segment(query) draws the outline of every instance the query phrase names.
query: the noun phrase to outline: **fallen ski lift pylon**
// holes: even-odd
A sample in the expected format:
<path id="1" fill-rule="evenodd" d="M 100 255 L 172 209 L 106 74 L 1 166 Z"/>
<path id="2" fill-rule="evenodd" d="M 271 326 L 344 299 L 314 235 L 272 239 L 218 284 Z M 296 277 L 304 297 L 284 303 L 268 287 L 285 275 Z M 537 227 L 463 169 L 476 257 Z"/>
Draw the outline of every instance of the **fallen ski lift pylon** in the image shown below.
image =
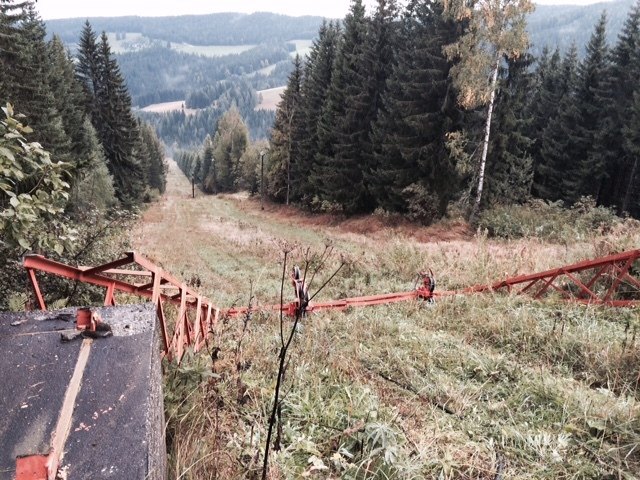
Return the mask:
<path id="1" fill-rule="evenodd" d="M 121 292 L 148 298 L 155 304 L 162 331 L 164 355 L 170 360 L 180 361 L 187 347 L 191 347 L 198 352 L 206 343 L 220 316 L 236 316 L 248 313 L 248 307 L 221 309 L 211 304 L 209 300 L 144 257 L 134 252 L 128 252 L 123 258 L 95 267 L 74 267 L 36 255 L 25 256 L 24 263 L 41 311 L 47 309 L 35 272 L 43 272 L 106 288 L 104 306 L 115 305 L 115 292 Z M 640 258 L 640 248 L 591 260 L 584 261 L 534 274 L 516 276 L 488 285 L 478 285 L 458 290 L 435 292 L 435 279 L 432 272 L 420 272 L 415 289 L 408 291 L 342 299 L 323 302 L 313 302 L 306 307 L 305 312 L 311 313 L 334 309 L 343 310 L 347 308 L 388 304 L 417 299 L 432 301 L 434 298 L 505 290 L 519 294 L 530 294 L 535 299 L 540 299 L 549 292 L 556 292 L 563 299 L 579 303 L 617 307 L 635 307 L 640 305 L 640 280 L 632 275 L 633 266 Z M 282 305 L 276 304 L 251 308 L 255 310 L 282 312 L 290 316 L 295 316 L 300 307 L 298 300 Z M 174 322 L 168 322 L 164 306 L 168 303 L 178 306 L 178 311 Z M 142 278 L 148 281 L 126 281 L 121 278 Z M 134 269 L 124 270 L 119 267 L 134 265 Z M 620 292 L 621 285 L 626 285 L 627 291 Z"/>

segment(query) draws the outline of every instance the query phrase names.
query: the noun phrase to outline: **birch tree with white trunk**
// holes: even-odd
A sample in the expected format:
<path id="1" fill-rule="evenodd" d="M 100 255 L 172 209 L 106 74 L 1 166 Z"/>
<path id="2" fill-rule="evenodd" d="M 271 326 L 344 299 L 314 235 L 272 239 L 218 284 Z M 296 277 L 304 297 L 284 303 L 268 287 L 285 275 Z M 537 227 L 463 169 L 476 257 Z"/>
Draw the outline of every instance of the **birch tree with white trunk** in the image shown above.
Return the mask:
<path id="1" fill-rule="evenodd" d="M 471 217 L 475 217 L 480 207 L 485 180 L 485 173 L 491 128 L 491 122 L 498 85 L 498 73 L 503 60 L 517 58 L 526 53 L 529 45 L 526 29 L 526 15 L 534 10 L 534 3 L 530 0 L 443 0 L 446 14 L 468 25 L 465 32 L 458 41 L 445 47 L 445 52 L 449 59 L 455 62 L 450 74 L 458 91 L 458 102 L 463 108 L 472 109 L 487 105 L 482 153 L 479 166 L 476 194 Z"/>

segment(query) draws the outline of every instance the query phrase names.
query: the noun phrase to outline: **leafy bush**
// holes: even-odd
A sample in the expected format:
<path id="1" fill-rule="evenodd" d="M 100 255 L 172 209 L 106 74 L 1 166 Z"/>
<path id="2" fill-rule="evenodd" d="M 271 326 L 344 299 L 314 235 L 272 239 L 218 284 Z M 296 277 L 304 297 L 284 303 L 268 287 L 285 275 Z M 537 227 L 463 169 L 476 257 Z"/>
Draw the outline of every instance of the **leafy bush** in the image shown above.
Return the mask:
<path id="1" fill-rule="evenodd" d="M 585 240 L 599 234 L 606 233 L 624 221 L 609 208 L 596 205 L 594 200 L 589 197 L 584 197 L 569 208 L 564 208 L 561 202 L 547 202 L 540 200 L 533 200 L 523 205 L 497 206 L 483 212 L 480 216 L 478 225 L 481 230 L 486 230 L 490 236 L 508 239 L 527 238 L 535 237 L 544 240 L 566 243 Z"/>
<path id="2" fill-rule="evenodd" d="M 315 195 L 312 199 L 310 203 L 310 209 L 314 212 L 334 214 L 341 214 L 344 210 L 342 206 L 336 202 L 326 200 L 322 200 L 319 196 Z"/>
<path id="3" fill-rule="evenodd" d="M 59 253 L 63 251 L 67 237 L 67 226 L 58 217 L 64 211 L 68 198 L 70 185 L 63 179 L 69 166 L 62 162 L 54 162 L 40 144 L 33 142 L 29 143 L 24 136 L 32 133 L 32 129 L 18 121 L 24 116 L 14 113 L 11 105 L 7 104 L 2 110 L 6 119 L 0 121 L 0 232 L 2 236 L 1 246 L 6 248 L 19 247 L 26 250 L 52 249 Z"/>
<path id="4" fill-rule="evenodd" d="M 407 187 L 402 191 L 402 195 L 406 202 L 407 208 L 407 215 L 410 220 L 428 224 L 440 217 L 439 206 L 440 201 L 436 193 L 430 192 L 422 185 L 417 183 L 413 183 Z"/>

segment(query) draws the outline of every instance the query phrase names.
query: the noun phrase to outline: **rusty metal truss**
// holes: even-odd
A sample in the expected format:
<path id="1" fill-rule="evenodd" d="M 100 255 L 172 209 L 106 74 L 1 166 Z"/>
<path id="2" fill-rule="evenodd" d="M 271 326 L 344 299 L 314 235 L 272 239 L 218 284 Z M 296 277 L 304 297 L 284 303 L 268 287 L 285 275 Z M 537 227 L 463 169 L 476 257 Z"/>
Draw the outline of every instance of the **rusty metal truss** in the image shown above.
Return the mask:
<path id="1" fill-rule="evenodd" d="M 209 333 L 219 318 L 220 310 L 211 304 L 209 300 L 144 257 L 134 252 L 127 252 L 123 258 L 95 267 L 74 267 L 36 255 L 25 256 L 23 262 L 41 310 L 46 310 L 46 305 L 37 280 L 36 270 L 105 288 L 104 306 L 116 305 L 115 293 L 119 292 L 147 298 L 156 305 L 157 313 L 160 323 L 164 354 L 170 360 L 174 358 L 181 359 L 187 346 L 191 346 L 197 352 L 208 342 Z M 178 311 L 174 318 L 170 319 L 165 311 L 168 304 L 176 306 Z M 132 269 L 122 270 L 123 266 L 132 266 Z"/>
<path id="2" fill-rule="evenodd" d="M 482 285 L 470 287 L 454 293 L 461 293 L 466 294 L 505 290 L 519 294 L 529 294 L 535 299 L 540 299 L 549 294 L 556 294 L 562 299 L 574 302 L 596 305 L 604 305 L 614 307 L 629 307 L 640 306 L 640 280 L 632 275 L 634 265 L 640 258 L 640 250 L 631 250 L 625 252 L 580 262 L 554 269 L 534 274 L 515 276 L 490 285 Z"/>
<path id="3" fill-rule="evenodd" d="M 134 252 L 128 252 L 123 258 L 95 267 L 74 267 L 36 255 L 25 256 L 24 263 L 40 308 L 47 310 L 35 272 L 40 271 L 105 288 L 104 306 L 115 305 L 116 292 L 149 298 L 156 306 L 162 334 L 164 354 L 168 359 L 181 359 L 188 346 L 198 351 L 208 342 L 208 338 L 221 316 L 232 317 L 247 314 L 249 307 L 221 309 L 213 305 L 204 297 L 147 259 Z M 505 290 L 519 294 L 530 294 L 537 300 L 553 292 L 566 301 L 615 307 L 640 307 L 640 280 L 633 275 L 640 257 L 640 250 L 632 250 L 618 254 L 581 262 L 535 274 L 515 276 L 490 285 L 478 285 L 455 291 L 434 292 L 435 280 L 432 273 L 420 272 L 414 290 L 409 291 L 310 303 L 304 306 L 304 314 L 333 309 L 342 310 L 352 307 L 380 305 L 418 299 L 430 301 L 434 298 Z M 291 302 L 250 308 L 254 310 L 279 312 L 293 316 L 301 313 L 300 299 Z M 178 311 L 172 322 L 165 313 L 167 303 L 176 306 Z M 119 267 L 131 265 L 134 269 L 124 270 Z"/>

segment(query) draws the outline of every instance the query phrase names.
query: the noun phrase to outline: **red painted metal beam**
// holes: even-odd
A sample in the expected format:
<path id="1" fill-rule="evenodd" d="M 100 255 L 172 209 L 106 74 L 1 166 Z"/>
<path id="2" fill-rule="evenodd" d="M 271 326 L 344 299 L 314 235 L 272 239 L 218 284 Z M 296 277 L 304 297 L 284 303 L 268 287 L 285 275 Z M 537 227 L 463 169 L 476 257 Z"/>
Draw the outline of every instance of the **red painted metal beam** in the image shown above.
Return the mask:
<path id="1" fill-rule="evenodd" d="M 87 269 L 89 270 L 84 270 L 84 274 L 100 273 L 110 269 L 114 269 L 118 267 L 131 264 L 133 261 L 133 256 L 132 252 L 127 252 L 125 257 L 121 259 L 98 266 Z"/>
<path id="2" fill-rule="evenodd" d="M 56 275 L 73 280 L 83 282 L 109 289 L 112 285 L 115 291 L 132 294 L 149 298 L 153 298 L 153 292 L 142 289 L 134 284 L 104 276 L 96 273 L 87 273 L 79 268 L 57 262 L 38 255 L 29 255 L 24 258 L 23 265 L 29 270 L 37 270 Z M 183 284 L 164 272 L 162 272 L 163 279 L 168 282 L 173 280 L 175 281 L 174 288 L 181 289 Z M 188 297 L 188 303 L 195 303 L 198 296 L 199 295 L 189 288 L 185 287 Z M 179 305 L 181 294 L 170 297 L 162 294 L 163 300 Z"/>
<path id="3" fill-rule="evenodd" d="M 589 303 L 613 306 L 634 306 L 639 303 L 634 300 L 612 300 L 613 296 L 623 282 L 636 287 L 640 297 L 640 282 L 629 274 L 630 269 L 636 261 L 640 260 L 640 250 L 633 250 L 591 260 L 579 262 L 566 266 L 538 273 L 512 277 L 489 285 L 477 285 L 464 289 L 459 293 L 476 293 L 499 290 L 505 288 L 510 289 L 517 285 L 526 284 L 518 293 L 525 293 L 540 281 L 545 283 L 533 293 L 533 298 L 539 298 L 546 293 L 549 288 L 559 292 L 564 297 L 569 300 L 579 300 L 583 303 Z M 613 283 L 607 287 L 607 291 L 603 298 L 598 297 L 593 288 L 611 270 L 616 271 L 618 275 L 612 275 Z M 572 283 L 580 290 L 581 294 L 589 297 L 588 299 L 577 298 L 568 290 L 562 289 L 553 283 L 560 278 Z M 595 270 L 594 275 L 585 285 L 575 274 Z"/>
<path id="4" fill-rule="evenodd" d="M 27 255 L 23 261 L 25 268 L 29 269 L 38 270 L 74 280 L 108 288 L 112 283 L 117 290 L 127 293 L 136 294 L 135 286 L 123 281 L 117 280 L 94 273 L 86 273 L 78 268 L 57 262 L 38 255 Z"/>
<path id="5" fill-rule="evenodd" d="M 106 288 L 104 304 L 115 305 L 115 292 L 123 292 L 148 298 L 156 304 L 161 326 L 165 356 L 171 359 L 181 359 L 186 347 L 193 346 L 196 351 L 208 342 L 208 337 L 220 316 L 239 316 L 247 313 L 249 308 L 243 307 L 220 310 L 203 297 L 173 276 L 135 252 L 128 252 L 124 258 L 93 268 L 70 266 L 38 256 L 25 256 L 24 263 L 41 309 L 46 310 L 46 305 L 40 291 L 35 271 L 41 271 Z M 313 303 L 306 307 L 307 312 L 386 304 L 412 300 L 494 291 L 506 288 L 511 291 L 513 286 L 524 285 L 518 291 L 519 295 L 532 291 L 534 298 L 539 298 L 550 289 L 557 291 L 567 300 L 580 303 L 624 307 L 640 306 L 640 300 L 612 298 L 620 285 L 626 283 L 636 288 L 640 299 L 640 281 L 629 274 L 630 269 L 640 257 L 640 250 L 633 250 L 592 260 L 578 262 L 567 266 L 538 273 L 512 277 L 489 285 L 478 285 L 456 291 L 442 291 L 433 293 L 428 283 L 433 278 L 423 273 L 423 285 L 411 291 L 349 298 L 332 301 Z M 250 310 L 281 312 L 293 316 L 299 311 L 298 300 L 284 305 L 277 304 L 258 307 Z M 164 302 L 172 303 L 179 307 L 177 317 L 173 323 L 173 332 L 169 331 L 169 323 L 165 315 Z M 144 284 L 134 284 L 105 275 L 136 276 L 151 276 L 151 282 Z M 608 276 L 614 279 L 603 298 L 599 298 L 594 288 L 598 281 Z M 573 283 L 580 291 L 576 298 L 571 291 L 560 287 L 553 282 L 559 279 L 564 279 Z M 593 277 L 585 284 L 574 274 L 595 270 Z M 131 264 L 136 265 L 144 270 L 121 270 L 117 268 Z M 189 312 L 193 312 L 194 321 L 189 318 Z M 162 292 L 171 289 L 176 293 Z"/>
<path id="6" fill-rule="evenodd" d="M 537 273 L 512 277 L 490 285 L 478 285 L 466 288 L 462 291 L 465 293 L 473 293 L 491 290 L 497 290 L 512 285 L 519 284 L 563 274 L 565 272 L 571 273 L 598 268 L 599 267 L 605 267 L 630 260 L 633 262 L 640 259 L 640 249 L 627 251 L 622 253 L 585 261 L 579 262 L 566 266 Z"/>
<path id="7" fill-rule="evenodd" d="M 104 305 L 116 305 L 115 293 L 120 292 L 137 295 L 149 299 L 156 303 L 158 316 L 160 320 L 165 354 L 168 358 L 181 358 L 185 345 L 193 345 L 197 352 L 199 345 L 207 343 L 206 336 L 211 334 L 210 322 L 211 315 L 204 321 L 197 316 L 199 336 L 205 336 L 204 340 L 200 340 L 192 333 L 197 330 L 189 318 L 188 312 L 196 308 L 212 308 L 209 301 L 145 258 L 133 252 L 128 252 L 124 258 L 93 268 L 71 266 L 36 255 L 26 256 L 23 261 L 41 309 L 46 311 L 46 305 L 41 293 L 35 272 L 37 270 L 70 279 L 106 288 Z M 173 323 L 173 334 L 169 333 L 169 323 L 164 311 L 164 302 L 172 303 L 180 307 L 178 318 Z M 108 274 L 152 277 L 152 282 L 140 285 L 106 276 Z M 117 267 L 134 264 L 147 270 L 118 270 Z M 161 291 L 168 288 L 176 288 L 180 293 L 171 297 Z"/>
<path id="8" fill-rule="evenodd" d="M 27 268 L 29 279 L 32 285 L 35 294 L 38 301 L 39 307 L 42 310 L 46 310 L 46 305 L 42 294 L 40 290 L 35 271 L 31 268 Z"/>

